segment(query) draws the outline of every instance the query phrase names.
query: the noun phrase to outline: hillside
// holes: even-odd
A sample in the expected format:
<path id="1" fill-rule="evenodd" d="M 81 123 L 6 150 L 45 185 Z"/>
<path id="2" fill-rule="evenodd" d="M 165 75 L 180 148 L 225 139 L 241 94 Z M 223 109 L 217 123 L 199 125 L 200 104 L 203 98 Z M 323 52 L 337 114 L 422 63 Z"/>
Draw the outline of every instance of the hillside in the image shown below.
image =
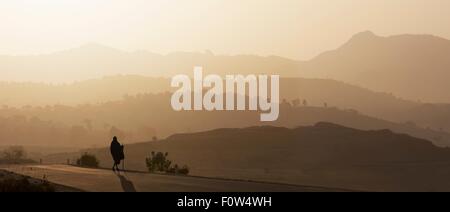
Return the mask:
<path id="1" fill-rule="evenodd" d="M 365 87 L 376 91 L 391 92 L 395 95 L 403 98 L 428 102 L 441 102 L 446 103 L 450 102 L 450 95 L 444 91 L 449 89 L 447 80 L 450 76 L 450 42 L 449 40 L 429 35 L 401 35 L 386 37 L 378 36 L 371 32 L 364 32 L 355 35 L 346 43 L 338 49 L 324 53 L 302 65 L 302 70 L 316 77 L 336 79 Z"/>
<path id="2" fill-rule="evenodd" d="M 325 79 L 282 78 L 280 84 L 281 98 L 290 101 L 297 99 L 307 101 L 308 106 L 315 106 L 322 107 L 325 103 L 330 107 L 337 107 L 343 109 L 351 109 L 356 110 L 363 114 L 398 123 L 413 122 L 421 127 L 427 127 L 436 130 L 450 131 L 450 107 L 446 104 L 426 104 L 402 99 L 387 93 L 375 92 L 370 90 L 333 80 Z M 167 78 L 157 78 L 134 75 L 122 76 L 118 75 L 68 84 L 56 85 L 37 83 L 0 83 L 0 104 L 12 108 L 16 107 L 21 109 L 25 106 L 34 106 L 47 107 L 55 105 L 75 106 L 88 104 L 92 105 L 101 104 L 105 105 L 113 101 L 126 100 L 131 96 L 147 93 L 161 93 L 175 90 L 169 87 L 171 81 Z M 18 115 L 18 113 L 7 113 L 3 110 L 0 115 Z M 162 100 L 169 107 L 170 99 Z"/>
<path id="3" fill-rule="evenodd" d="M 171 77 L 177 74 L 192 74 L 193 66 L 202 65 L 205 69 L 205 74 L 211 73 L 223 75 L 228 74 L 279 74 L 283 77 L 300 77 L 330 79 L 342 81 L 380 92 L 392 93 L 401 98 L 432 103 L 450 103 L 450 95 L 443 91 L 448 90 L 447 80 L 450 76 L 448 70 L 450 66 L 450 40 L 430 35 L 399 35 L 386 37 L 378 36 L 371 32 L 363 32 L 355 35 L 346 43 L 334 50 L 323 53 L 309 61 L 302 61 L 273 56 L 265 57 L 254 55 L 216 55 L 210 52 L 201 53 L 195 52 L 179 52 L 163 55 L 144 51 L 128 52 L 96 44 L 89 44 L 76 48 L 44 55 L 22 56 L 0 56 L 0 70 L 7 70 L 2 76 L 2 81 L 10 81 L 58 83 L 80 81 L 120 74 L 160 77 Z M 32 76 L 25 73 L 34 73 Z"/>
<path id="4" fill-rule="evenodd" d="M 153 151 L 159 151 L 168 152 L 174 163 L 190 165 L 193 175 L 273 181 L 345 188 L 363 190 L 431 190 L 435 189 L 444 190 L 450 188 L 446 180 L 450 175 L 448 168 L 439 169 L 450 163 L 450 150 L 436 147 L 428 141 L 401 134 L 395 134 L 388 130 L 370 131 L 362 131 L 328 123 L 319 123 L 314 126 L 291 129 L 265 126 L 239 129 L 219 129 L 205 132 L 175 135 L 160 141 L 130 145 L 126 145 L 126 167 L 133 169 L 145 170 L 145 158 Z M 104 149 L 88 150 L 97 155 L 101 161 L 102 166 L 109 167 L 111 163 L 108 149 Z M 48 162 L 65 162 L 66 158 L 75 158 L 79 153 L 52 155 L 45 159 Z M 423 181 L 430 182 L 424 185 Z"/>
<path id="5" fill-rule="evenodd" d="M 118 136 L 129 144 L 148 140 L 155 136 L 159 138 L 163 138 L 177 133 L 190 132 L 196 132 L 221 128 L 240 128 L 266 124 L 260 122 L 259 112 L 249 111 L 235 111 L 195 112 L 190 111 L 178 112 L 173 111 L 169 104 L 170 93 L 163 94 L 144 94 L 136 96 L 130 96 L 120 101 L 115 101 L 94 105 L 82 105 L 74 107 L 60 105 L 43 107 L 5 108 L 0 109 L 0 145 L 52 145 L 59 147 L 84 148 L 94 146 L 102 146 L 114 136 Z M 325 107 L 319 107 L 300 105 L 293 105 L 286 102 L 281 104 L 279 119 L 270 125 L 293 128 L 298 126 L 311 125 L 324 121 L 364 130 L 370 130 L 389 129 L 398 133 L 405 133 L 415 137 L 423 138 L 432 141 L 437 145 L 444 146 L 450 146 L 450 134 L 445 131 L 427 129 L 411 123 L 402 124 L 386 121 L 361 114 L 354 110 L 339 109 L 331 106 Z"/>
<path id="6" fill-rule="evenodd" d="M 0 70 L 9 70 L 3 74 L 2 79 L 4 81 L 38 82 L 57 83 L 80 81 L 107 76 L 120 74 L 137 75 L 160 77 L 171 77 L 176 74 L 185 73 L 191 74 L 194 66 L 201 65 L 205 68 L 205 73 L 228 74 L 236 73 L 243 74 L 274 73 L 279 73 L 285 76 L 294 76 L 299 65 L 298 61 L 274 56 L 270 57 L 264 57 L 253 55 L 237 55 L 233 56 L 225 55 L 215 55 L 207 52 L 203 53 L 177 52 L 165 55 L 156 54 L 145 51 L 128 52 L 96 44 L 88 44 L 81 47 L 44 55 L 22 56 L 0 56 Z M 25 74 L 34 72 L 33 76 Z"/>

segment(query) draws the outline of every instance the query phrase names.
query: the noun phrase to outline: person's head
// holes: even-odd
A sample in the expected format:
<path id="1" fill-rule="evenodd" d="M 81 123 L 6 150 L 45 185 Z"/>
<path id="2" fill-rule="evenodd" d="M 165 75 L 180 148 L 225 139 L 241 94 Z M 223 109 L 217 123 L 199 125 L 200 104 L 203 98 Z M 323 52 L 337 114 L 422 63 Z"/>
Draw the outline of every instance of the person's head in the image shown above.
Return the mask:
<path id="1" fill-rule="evenodd" d="M 118 139 L 115 135 L 113 138 L 114 143 L 115 142 L 119 141 L 118 140 Z"/>

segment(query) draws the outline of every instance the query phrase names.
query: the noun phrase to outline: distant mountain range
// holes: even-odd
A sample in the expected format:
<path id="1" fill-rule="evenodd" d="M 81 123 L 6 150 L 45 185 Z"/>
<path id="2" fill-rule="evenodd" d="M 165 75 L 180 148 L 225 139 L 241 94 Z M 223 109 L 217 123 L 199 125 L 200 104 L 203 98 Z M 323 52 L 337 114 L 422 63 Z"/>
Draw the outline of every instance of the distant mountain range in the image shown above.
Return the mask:
<path id="1" fill-rule="evenodd" d="M 16 144 L 25 145 L 46 145 L 83 148 L 95 145 L 103 145 L 113 136 L 118 136 L 128 143 L 134 143 L 144 141 L 156 136 L 162 138 L 178 133 L 187 132 L 196 132 L 221 128 L 239 128 L 269 124 L 274 126 L 294 128 L 300 126 L 312 125 L 324 121 L 363 130 L 374 130 L 389 129 L 397 133 L 403 133 L 431 141 L 436 145 L 445 147 L 450 146 L 450 132 L 442 130 L 426 128 L 418 124 L 393 122 L 368 116 L 351 109 L 339 109 L 334 107 L 298 105 L 285 101 L 280 106 L 280 117 L 276 122 L 266 123 L 260 122 L 258 111 L 230 111 L 196 112 L 189 111 L 176 112 L 169 106 L 170 92 L 161 94 L 144 94 L 126 97 L 122 100 L 89 105 L 71 106 L 60 105 L 40 107 L 34 107 L 28 106 L 21 108 L 4 107 L 0 109 L 0 141 L 0 145 Z"/>
<path id="2" fill-rule="evenodd" d="M 18 80 L 23 81 L 46 82 L 70 82 L 121 74 L 134 75 L 174 77 L 174 75 L 183 73 L 192 74 L 194 66 L 202 65 L 205 69 L 204 73 L 214 73 L 221 74 L 225 73 L 248 74 L 252 74 L 276 72 L 295 76 L 299 62 L 279 57 L 262 57 L 250 55 L 228 56 L 217 56 L 210 53 L 198 53 L 178 52 L 165 55 L 154 54 L 146 51 L 127 52 L 96 44 L 89 44 L 78 48 L 46 55 L 24 56 L 0 56 L 0 70 L 3 70 L 2 77 L 2 81 L 13 81 Z"/>
<path id="3" fill-rule="evenodd" d="M 450 132 L 450 104 L 425 104 L 418 102 L 401 99 L 387 93 L 375 92 L 370 90 L 333 80 L 325 79 L 282 78 L 280 85 L 281 98 L 294 105 L 293 100 L 302 106 L 322 107 L 326 105 L 330 108 L 336 107 L 342 110 L 354 110 L 361 114 L 402 124 L 407 123 L 413 127 L 424 128 L 429 128 L 436 132 L 441 131 Z M 0 83 L 0 105 L 5 105 L 4 110 L 0 110 L 0 116 L 8 116 L 26 113 L 27 107 L 34 106 L 44 107 L 56 105 L 74 106 L 87 104 L 98 105 L 98 110 L 103 111 L 102 106 L 106 106 L 115 101 L 121 101 L 121 104 L 127 104 L 127 97 L 151 93 L 156 94 L 175 90 L 169 87 L 171 79 L 129 75 L 127 76 L 116 76 L 84 81 L 66 85 L 53 85 L 34 83 Z M 154 109 L 160 111 L 170 111 L 170 95 L 164 95 L 160 101 L 161 108 Z M 134 104 L 149 108 L 148 103 L 143 100 Z M 51 120 L 42 112 L 36 116 Z M 7 107 L 16 107 L 24 110 L 12 110 Z M 303 117 L 298 120 L 294 120 L 294 124 L 299 124 Z M 82 120 L 77 120 L 74 124 L 79 124 Z M 431 140 L 435 140 L 434 137 L 425 137 Z M 304 100 L 307 105 L 302 105 Z M 311 122 L 306 122 L 305 124 L 311 124 Z"/>
<path id="4" fill-rule="evenodd" d="M 158 76 L 170 77 L 175 74 L 184 73 L 191 74 L 194 66 L 203 65 L 206 73 L 228 74 L 253 74 L 264 73 L 279 74 L 283 77 L 298 77 L 329 78 L 354 84 L 377 91 L 392 93 L 397 96 L 416 101 L 450 103 L 450 93 L 446 92 L 450 86 L 447 80 L 450 76 L 450 41 L 445 39 L 429 35 L 402 35 L 387 37 L 378 36 L 371 32 L 363 32 L 354 36 L 346 43 L 338 49 L 324 53 L 309 61 L 298 61 L 274 56 L 268 57 L 263 57 L 251 55 L 238 55 L 234 56 L 216 55 L 210 52 L 200 53 L 179 52 L 166 55 L 161 55 L 143 51 L 127 52 L 96 44 L 89 44 L 78 48 L 46 55 L 22 56 L 0 56 L 0 70 L 2 70 L 2 81 L 17 81 L 62 82 L 77 81 L 119 74 L 132 74 L 148 76 Z"/>
<path id="5" fill-rule="evenodd" d="M 378 36 L 371 32 L 364 32 L 356 35 L 345 44 L 338 49 L 324 53 L 310 61 L 303 63 L 301 69 L 303 74 L 305 72 L 315 77 L 326 78 L 330 78 L 347 82 L 362 86 L 376 91 L 391 92 L 398 96 L 413 100 L 419 100 L 427 102 L 450 102 L 450 93 L 446 92 L 450 87 L 448 80 L 450 77 L 450 41 L 445 39 L 429 35 L 402 35 L 386 37 Z"/>
<path id="6" fill-rule="evenodd" d="M 138 170 L 146 170 L 145 159 L 153 151 L 169 152 L 169 157 L 174 163 L 191 166 L 192 175 L 271 181 L 336 187 L 361 190 L 384 191 L 403 191 L 410 190 L 414 191 L 445 190 L 449 188 L 447 181 L 450 174 L 444 169 L 440 170 L 438 166 L 447 166 L 450 162 L 450 150 L 446 148 L 439 148 L 433 145 L 428 141 L 400 134 L 395 134 L 388 130 L 372 131 L 364 131 L 352 129 L 329 123 L 319 123 L 313 126 L 292 129 L 263 126 L 238 129 L 220 129 L 198 133 L 178 134 L 164 140 L 124 146 L 127 155 L 126 168 Z M 112 163 L 108 149 L 83 150 L 95 154 L 100 160 L 102 166 L 109 167 Z M 66 162 L 67 158 L 78 158 L 79 153 L 50 155 L 44 160 L 48 162 Z"/>

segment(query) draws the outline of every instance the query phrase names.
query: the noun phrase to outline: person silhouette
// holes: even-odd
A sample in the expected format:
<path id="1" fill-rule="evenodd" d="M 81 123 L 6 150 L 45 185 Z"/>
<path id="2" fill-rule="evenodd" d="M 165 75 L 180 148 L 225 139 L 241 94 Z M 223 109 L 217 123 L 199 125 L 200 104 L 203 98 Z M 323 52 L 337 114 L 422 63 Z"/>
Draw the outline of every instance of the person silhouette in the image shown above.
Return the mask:
<path id="1" fill-rule="evenodd" d="M 112 141 L 110 147 L 111 154 L 114 162 L 112 169 L 115 173 L 116 169 L 118 171 L 120 171 L 119 166 L 122 160 L 124 160 L 124 146 L 120 144 L 117 137 L 115 136 L 114 136 Z"/>

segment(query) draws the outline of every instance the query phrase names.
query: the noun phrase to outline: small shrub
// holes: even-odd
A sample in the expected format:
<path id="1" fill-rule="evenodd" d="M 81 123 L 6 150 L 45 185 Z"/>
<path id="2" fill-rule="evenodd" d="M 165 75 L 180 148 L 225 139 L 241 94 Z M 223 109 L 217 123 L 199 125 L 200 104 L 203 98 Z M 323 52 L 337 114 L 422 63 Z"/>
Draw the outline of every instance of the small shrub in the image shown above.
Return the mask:
<path id="1" fill-rule="evenodd" d="M 184 166 L 179 170 L 178 169 L 178 173 L 176 174 L 187 175 L 188 175 L 190 171 L 188 166 L 186 165 Z"/>
<path id="2" fill-rule="evenodd" d="M 167 173 L 179 175 L 187 175 L 189 174 L 189 170 L 188 166 L 184 165 L 181 169 L 177 164 L 175 165 L 168 170 Z"/>
<path id="3" fill-rule="evenodd" d="M 173 174 L 188 175 L 189 173 L 189 169 L 186 165 L 181 168 L 176 164 L 174 166 L 170 166 L 172 165 L 172 161 L 168 160 L 168 155 L 170 154 L 166 153 L 158 152 L 159 153 L 152 152 L 150 157 L 146 159 L 146 162 L 149 172 L 161 172 Z"/>
<path id="4" fill-rule="evenodd" d="M 90 155 L 92 154 L 85 153 L 77 160 L 77 164 L 78 166 L 94 168 L 98 168 L 99 166 L 99 161 L 96 157 L 95 155 Z"/>
<path id="5" fill-rule="evenodd" d="M 146 163 L 148 168 L 150 172 L 166 172 L 170 167 L 172 163 L 171 161 L 167 159 L 168 155 L 168 153 L 157 152 L 159 153 L 152 152 L 151 155 L 151 157 L 146 159 Z"/>

